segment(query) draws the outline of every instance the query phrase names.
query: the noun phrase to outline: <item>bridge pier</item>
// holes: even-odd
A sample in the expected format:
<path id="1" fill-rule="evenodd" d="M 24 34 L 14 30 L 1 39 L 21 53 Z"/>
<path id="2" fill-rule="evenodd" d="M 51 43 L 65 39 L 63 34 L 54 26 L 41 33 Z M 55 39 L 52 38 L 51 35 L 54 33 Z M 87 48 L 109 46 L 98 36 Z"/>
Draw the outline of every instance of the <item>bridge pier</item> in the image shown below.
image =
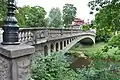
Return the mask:
<path id="1" fill-rule="evenodd" d="M 54 45 L 53 52 L 57 51 L 56 50 L 55 47 L 55 43 L 52 44 Z"/>
<path id="2" fill-rule="evenodd" d="M 46 45 L 48 46 L 48 55 L 50 55 L 51 51 L 51 47 L 50 49 L 51 45 L 50 44 Z"/>
<path id="3" fill-rule="evenodd" d="M 28 80 L 29 77 L 30 79 L 30 69 L 29 69 L 31 62 L 31 56 L 34 52 L 35 50 L 33 46 L 29 46 L 24 44 L 25 45 L 0 45 L 0 80 Z"/>
<path id="4" fill-rule="evenodd" d="M 58 51 L 62 50 L 60 48 L 60 40 L 58 43 Z"/>
<path id="5" fill-rule="evenodd" d="M 59 51 L 59 45 L 57 41 L 55 44 L 55 51 Z"/>
<path id="6" fill-rule="evenodd" d="M 50 50 L 51 54 L 53 52 L 55 52 L 55 46 L 52 42 L 50 45 Z"/>
<path id="7" fill-rule="evenodd" d="M 71 43 L 71 39 L 69 39 L 69 43 Z"/>

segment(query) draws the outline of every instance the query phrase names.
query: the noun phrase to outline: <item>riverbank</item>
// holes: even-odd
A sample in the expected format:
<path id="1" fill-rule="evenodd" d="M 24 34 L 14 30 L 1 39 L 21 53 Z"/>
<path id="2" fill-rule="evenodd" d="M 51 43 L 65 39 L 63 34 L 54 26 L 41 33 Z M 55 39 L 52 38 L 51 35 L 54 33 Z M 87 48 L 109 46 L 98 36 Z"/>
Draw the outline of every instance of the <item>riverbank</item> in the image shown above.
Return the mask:
<path id="1" fill-rule="evenodd" d="M 72 47 L 69 51 L 70 52 L 81 52 L 86 51 L 90 53 L 94 53 L 101 50 L 102 49 L 103 49 L 106 44 L 107 43 L 100 42 L 102 43 L 97 43 L 93 45 L 83 45 L 79 44 L 79 43 Z"/>
<path id="2" fill-rule="evenodd" d="M 102 43 L 97 43 L 93 45 L 80 45 L 79 43 L 74 46 L 70 49 L 68 53 L 73 56 L 80 56 L 78 55 L 84 54 L 88 59 L 88 56 L 91 60 L 91 63 L 89 63 L 93 65 L 92 67 L 96 68 L 96 69 L 100 70 L 104 69 L 113 70 L 114 75 L 111 76 L 115 76 L 119 78 L 120 78 L 119 76 L 120 74 L 120 63 L 118 59 L 120 59 L 120 51 L 119 53 L 120 49 L 119 51 L 118 48 L 112 48 L 106 52 L 102 52 L 102 51 L 107 44 L 108 43 L 104 43 L 100 42 Z M 78 62 L 76 63 L 84 63 L 80 61 Z"/>

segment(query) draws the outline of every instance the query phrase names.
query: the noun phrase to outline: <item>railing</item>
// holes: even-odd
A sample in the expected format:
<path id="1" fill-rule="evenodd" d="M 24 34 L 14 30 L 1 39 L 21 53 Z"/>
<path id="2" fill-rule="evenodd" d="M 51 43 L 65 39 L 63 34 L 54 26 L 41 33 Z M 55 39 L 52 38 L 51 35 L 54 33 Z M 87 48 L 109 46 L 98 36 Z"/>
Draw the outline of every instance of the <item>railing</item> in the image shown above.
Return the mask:
<path id="1" fill-rule="evenodd" d="M 19 40 L 21 43 L 32 42 L 33 42 L 34 45 L 36 43 L 38 39 L 42 39 L 49 38 L 47 39 L 51 38 L 55 38 L 63 36 L 67 36 L 76 35 L 80 33 L 83 34 L 81 33 L 86 33 L 82 31 L 83 30 L 77 29 L 62 29 L 48 28 L 21 28 L 19 31 Z M 95 33 L 92 31 L 86 31 L 87 34 L 88 33 Z"/>

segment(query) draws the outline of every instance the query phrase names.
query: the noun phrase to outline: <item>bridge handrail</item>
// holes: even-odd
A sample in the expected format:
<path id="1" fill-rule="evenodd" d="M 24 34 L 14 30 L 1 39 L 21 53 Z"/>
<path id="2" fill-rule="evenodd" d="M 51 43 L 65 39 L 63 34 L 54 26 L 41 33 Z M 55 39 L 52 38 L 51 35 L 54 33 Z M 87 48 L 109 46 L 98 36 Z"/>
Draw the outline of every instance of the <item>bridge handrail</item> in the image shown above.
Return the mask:
<path id="1" fill-rule="evenodd" d="M 31 27 L 29 28 L 20 28 L 20 32 L 22 30 L 43 30 L 47 29 L 52 30 L 76 30 L 77 31 L 81 29 L 67 28 L 56 28 L 44 27 L 32 27 L 34 28 Z M 81 31 L 82 31 L 83 30 L 81 30 Z"/>
<path id="2" fill-rule="evenodd" d="M 58 37 L 61 36 L 59 37 L 66 35 L 70 36 L 73 35 L 78 35 L 80 32 L 81 34 L 84 33 L 82 34 L 87 33 L 85 34 L 90 33 L 96 34 L 92 31 L 87 31 L 85 32 L 80 29 L 64 28 L 66 29 L 54 28 L 49 28 L 45 27 L 47 28 L 43 27 L 45 28 L 41 27 L 37 28 L 39 27 L 35 28 L 20 28 L 19 33 L 19 41 L 22 42 L 27 42 L 32 41 L 36 43 L 37 41 L 37 39 L 50 38 L 54 37 Z"/>

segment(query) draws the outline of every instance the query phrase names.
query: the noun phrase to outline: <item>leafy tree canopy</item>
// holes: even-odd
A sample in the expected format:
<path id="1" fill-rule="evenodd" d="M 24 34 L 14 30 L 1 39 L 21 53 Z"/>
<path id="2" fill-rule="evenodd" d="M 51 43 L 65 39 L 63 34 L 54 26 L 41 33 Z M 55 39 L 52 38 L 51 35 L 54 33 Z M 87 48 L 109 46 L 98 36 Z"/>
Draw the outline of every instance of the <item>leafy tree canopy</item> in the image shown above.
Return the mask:
<path id="1" fill-rule="evenodd" d="M 95 20 L 93 22 L 93 26 L 91 26 L 97 29 L 97 35 L 99 35 L 98 38 L 102 37 L 101 36 L 106 40 L 106 38 L 102 36 L 110 36 L 111 33 L 115 33 L 115 32 L 120 30 L 120 13 L 119 15 L 120 11 L 120 1 L 118 0 L 93 0 L 89 2 L 88 5 L 91 9 L 92 12 L 90 12 L 91 14 L 96 11 L 98 11 L 98 12 L 95 16 Z"/>
<path id="2" fill-rule="evenodd" d="M 49 19 L 48 17 L 49 22 L 49 26 L 52 27 L 56 27 L 56 28 L 60 26 L 62 22 L 61 18 L 62 16 L 59 8 L 52 8 L 50 12 L 49 13 Z"/>
<path id="3" fill-rule="evenodd" d="M 19 25 L 23 26 L 27 27 L 25 26 L 32 27 L 39 27 L 40 26 L 41 27 L 46 26 L 45 19 L 44 20 L 46 13 L 46 12 L 43 7 L 37 6 L 32 7 L 28 6 L 23 6 L 25 7 L 20 7 L 18 8 L 18 12 L 15 13 L 17 13 L 16 16 L 18 20 L 19 24 Z"/>
<path id="4" fill-rule="evenodd" d="M 2 25 L 3 21 L 5 18 L 7 11 L 7 7 L 6 9 L 7 5 L 7 1 L 5 0 L 0 0 L 0 25 Z"/>
<path id="5" fill-rule="evenodd" d="M 63 24 L 64 22 L 65 26 L 69 26 L 68 25 L 73 23 L 71 22 L 75 19 L 76 15 L 77 8 L 73 6 L 75 5 L 72 4 L 65 4 L 63 7 L 63 21 L 64 19 Z"/>
<path id="6" fill-rule="evenodd" d="M 94 1 L 90 1 L 88 5 L 91 9 L 92 11 L 95 10 L 99 11 L 95 16 L 95 21 L 94 21 L 97 28 L 98 29 L 104 29 L 105 30 L 106 29 L 110 31 L 118 31 L 120 28 L 119 29 L 120 25 L 120 13 L 119 15 L 120 11 L 120 4 L 119 0 L 92 0 Z"/>

